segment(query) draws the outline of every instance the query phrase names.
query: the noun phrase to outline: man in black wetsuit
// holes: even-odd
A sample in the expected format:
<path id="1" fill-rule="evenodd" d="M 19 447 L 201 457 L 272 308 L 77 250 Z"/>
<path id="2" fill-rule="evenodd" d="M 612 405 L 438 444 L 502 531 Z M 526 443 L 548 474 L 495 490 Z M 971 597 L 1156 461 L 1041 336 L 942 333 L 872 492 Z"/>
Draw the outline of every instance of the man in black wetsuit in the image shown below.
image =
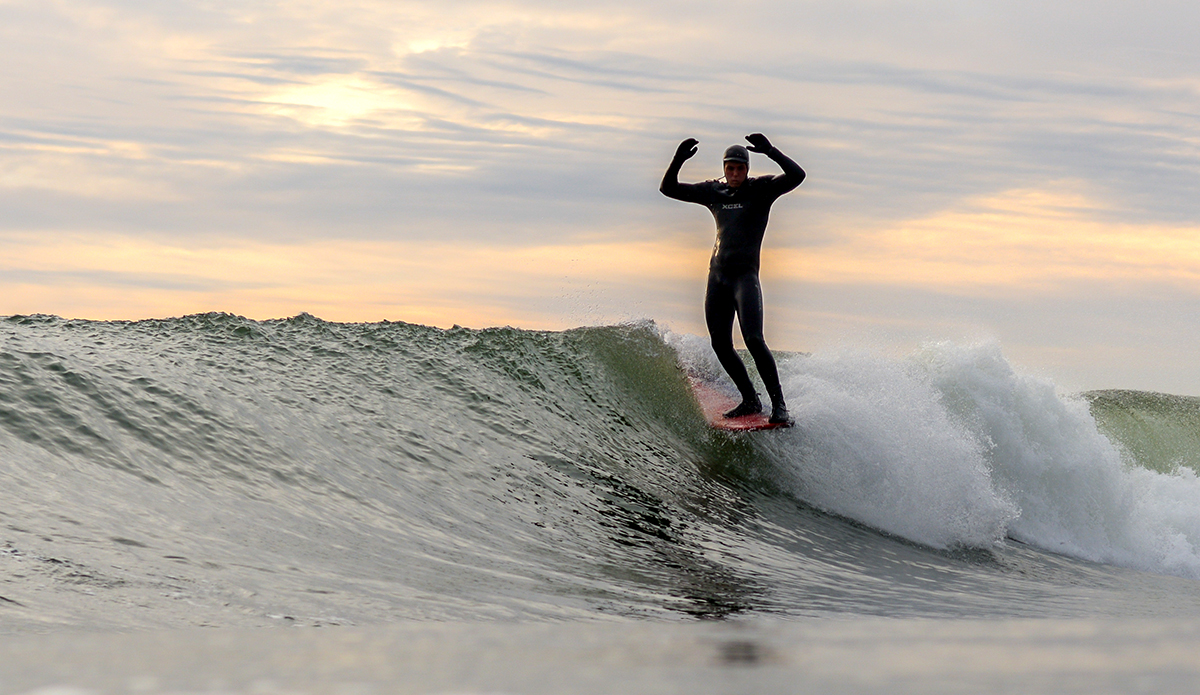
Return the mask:
<path id="1" fill-rule="evenodd" d="M 799 186 L 806 176 L 803 169 L 773 146 L 763 134 L 755 133 L 745 137 L 751 146 L 732 145 L 724 154 L 724 181 L 713 180 L 692 184 L 679 184 L 678 175 L 684 162 L 696 154 L 698 141 L 690 138 L 681 143 L 663 178 L 660 191 L 670 198 L 705 205 L 715 217 L 717 236 L 710 264 L 705 303 L 705 317 L 713 349 L 741 393 L 742 403 L 724 415 L 734 417 L 761 412 L 762 406 L 743 362 L 735 351 L 732 336 L 733 319 L 737 316 L 745 343 L 754 360 L 772 403 L 771 423 L 790 422 L 774 359 L 763 337 L 763 307 L 759 280 L 760 252 L 771 205 L 777 198 Z M 748 178 L 749 152 L 764 154 L 780 166 L 784 174 Z"/>

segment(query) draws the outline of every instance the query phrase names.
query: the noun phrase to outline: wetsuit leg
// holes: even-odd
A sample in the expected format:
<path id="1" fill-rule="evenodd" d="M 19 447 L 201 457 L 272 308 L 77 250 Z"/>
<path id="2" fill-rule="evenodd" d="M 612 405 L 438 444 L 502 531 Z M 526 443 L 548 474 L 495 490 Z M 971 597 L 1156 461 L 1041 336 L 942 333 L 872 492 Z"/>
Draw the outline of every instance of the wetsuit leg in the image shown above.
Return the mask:
<path id="1" fill-rule="evenodd" d="M 783 405 L 784 401 L 776 364 L 763 336 L 763 303 L 760 283 L 757 273 L 749 272 L 738 277 L 733 284 L 733 292 L 738 320 L 747 349 L 753 358 L 768 394 L 774 405 Z"/>
<path id="2" fill-rule="evenodd" d="M 734 317 L 738 310 L 734 288 L 715 273 L 710 273 L 705 298 L 705 316 L 712 346 L 721 364 L 733 380 L 744 400 L 750 400 L 758 398 L 745 366 L 734 347 L 732 330 Z"/>

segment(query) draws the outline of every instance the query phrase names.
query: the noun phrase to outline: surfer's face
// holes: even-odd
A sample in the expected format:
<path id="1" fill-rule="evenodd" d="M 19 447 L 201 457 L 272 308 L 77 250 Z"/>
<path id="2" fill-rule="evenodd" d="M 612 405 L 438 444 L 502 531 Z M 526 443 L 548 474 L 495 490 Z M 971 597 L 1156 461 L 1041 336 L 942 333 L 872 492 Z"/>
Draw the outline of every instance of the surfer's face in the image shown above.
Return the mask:
<path id="1" fill-rule="evenodd" d="M 745 163 L 729 161 L 724 163 L 724 174 L 728 185 L 732 188 L 737 188 L 745 182 L 748 172 L 748 167 Z"/>

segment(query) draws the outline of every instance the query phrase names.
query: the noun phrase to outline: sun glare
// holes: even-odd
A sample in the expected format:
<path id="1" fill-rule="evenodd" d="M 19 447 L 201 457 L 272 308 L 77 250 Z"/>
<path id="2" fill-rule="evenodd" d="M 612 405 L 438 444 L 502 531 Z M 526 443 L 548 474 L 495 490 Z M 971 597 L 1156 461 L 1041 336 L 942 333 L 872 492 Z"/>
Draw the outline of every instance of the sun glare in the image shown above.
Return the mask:
<path id="1" fill-rule="evenodd" d="M 462 40 L 455 40 L 440 38 L 423 38 L 425 39 L 412 40 L 407 42 L 407 52 L 416 54 L 429 52 L 447 48 L 465 48 L 469 42 Z"/>
<path id="2" fill-rule="evenodd" d="M 315 127 L 341 127 L 366 119 L 418 122 L 410 115 L 414 107 L 405 94 L 395 88 L 370 82 L 356 76 L 338 76 L 318 82 L 302 85 L 290 85 L 267 94 L 261 101 L 269 112 L 286 116 Z"/>

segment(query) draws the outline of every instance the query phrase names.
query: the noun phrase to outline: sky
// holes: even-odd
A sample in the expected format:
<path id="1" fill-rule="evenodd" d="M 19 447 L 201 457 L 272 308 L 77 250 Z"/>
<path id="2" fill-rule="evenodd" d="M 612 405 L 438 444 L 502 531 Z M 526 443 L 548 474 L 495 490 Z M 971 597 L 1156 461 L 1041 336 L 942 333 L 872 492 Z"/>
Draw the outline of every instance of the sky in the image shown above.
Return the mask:
<path id="1" fill-rule="evenodd" d="M 763 275 L 768 342 L 779 351 L 905 351 L 928 341 L 995 341 L 1017 367 L 1069 390 L 1127 388 L 1200 396 L 1200 47 L 1200 5 L 1193 2 L 763 0 L 738 2 L 401 1 L 0 0 L 0 315 L 37 313 L 89 319 L 135 319 L 220 311 L 261 319 L 308 313 L 327 320 L 560 329 L 649 318 L 674 331 L 703 334 L 702 299 L 714 228 L 707 210 L 662 197 L 657 185 L 679 141 L 694 136 L 701 148 L 680 175 L 685 182 L 717 178 L 723 148 L 759 131 L 808 171 L 806 183 L 775 203 L 764 246 Z M 751 176 L 779 171 L 765 156 L 753 155 Z"/>

